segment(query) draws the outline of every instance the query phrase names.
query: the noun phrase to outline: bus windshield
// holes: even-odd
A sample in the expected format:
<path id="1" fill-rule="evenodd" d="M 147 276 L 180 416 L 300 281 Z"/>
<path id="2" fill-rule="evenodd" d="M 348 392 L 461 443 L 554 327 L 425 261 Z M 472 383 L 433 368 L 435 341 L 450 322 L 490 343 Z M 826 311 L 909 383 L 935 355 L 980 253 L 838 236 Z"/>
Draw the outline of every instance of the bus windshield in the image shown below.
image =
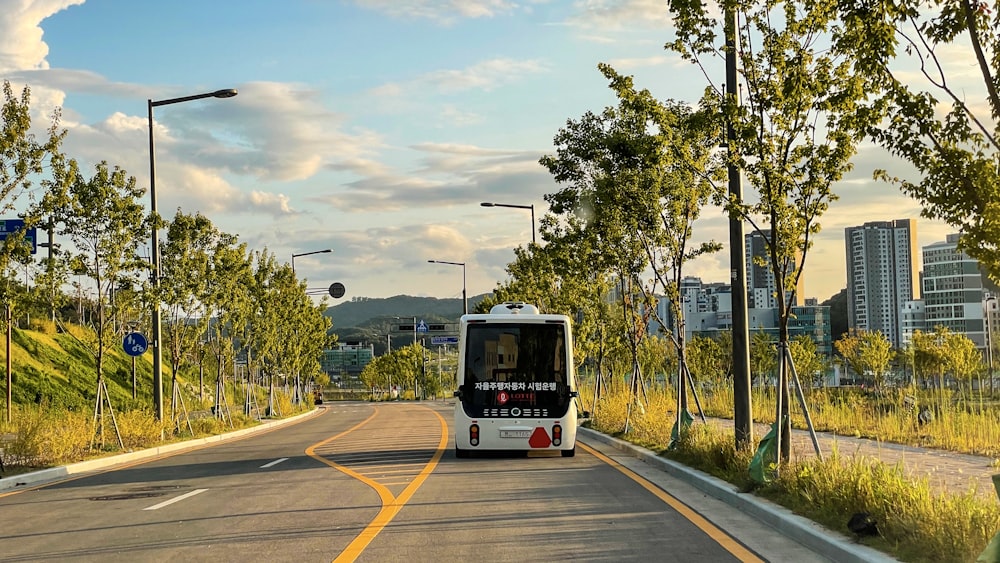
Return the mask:
<path id="1" fill-rule="evenodd" d="M 559 417 L 565 415 L 571 400 L 568 376 L 566 327 L 559 323 L 481 323 L 467 326 L 464 364 L 465 370 L 461 396 L 465 411 L 470 416 L 501 417 Z"/>

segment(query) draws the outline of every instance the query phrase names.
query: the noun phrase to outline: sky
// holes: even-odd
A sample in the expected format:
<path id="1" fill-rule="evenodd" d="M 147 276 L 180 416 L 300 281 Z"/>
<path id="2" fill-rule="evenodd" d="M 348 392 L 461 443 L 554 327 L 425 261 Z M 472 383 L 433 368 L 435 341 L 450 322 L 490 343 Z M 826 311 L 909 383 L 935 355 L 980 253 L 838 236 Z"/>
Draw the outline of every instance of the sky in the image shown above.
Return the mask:
<path id="1" fill-rule="evenodd" d="M 481 201 L 534 206 L 536 223 L 548 209 L 543 196 L 558 188 L 538 159 L 554 152 L 553 138 L 567 122 L 617 103 L 597 65 L 606 62 L 658 97 L 694 102 L 707 84 L 702 73 L 662 47 L 673 36 L 664 0 L 69 0 L 0 0 L 0 76 L 18 89 L 29 85 L 36 127 L 45 127 L 54 109 L 61 108 L 61 125 L 69 131 L 62 149 L 90 174 L 100 160 L 125 169 L 143 186 L 149 186 L 148 100 L 164 100 L 235 87 L 239 96 L 158 106 L 154 111 L 156 189 L 159 213 L 170 220 L 178 208 L 187 214 L 202 213 L 224 232 L 235 234 L 253 249 L 270 251 L 280 260 L 330 248 L 332 252 L 295 257 L 295 271 L 314 289 L 341 282 L 346 290 L 343 300 L 407 295 L 452 298 L 462 296 L 464 272 L 469 296 L 491 291 L 504 279 L 514 248 L 531 242 L 533 227 L 529 210 L 480 206 Z M 851 173 L 834 188 L 840 197 L 821 220 L 823 229 L 806 264 L 805 295 L 825 300 L 846 286 L 844 228 L 866 222 L 919 217 L 920 204 L 870 177 L 874 167 L 907 168 L 875 147 L 862 145 Z M 689 264 L 686 273 L 710 282 L 728 281 L 729 256 L 722 253 Z M 728 219 L 716 208 L 707 208 L 695 228 L 699 238 L 728 241 Z M 918 245 L 945 240 L 947 224 L 918 219 Z M 427 263 L 431 260 L 465 263 L 465 267 Z"/>

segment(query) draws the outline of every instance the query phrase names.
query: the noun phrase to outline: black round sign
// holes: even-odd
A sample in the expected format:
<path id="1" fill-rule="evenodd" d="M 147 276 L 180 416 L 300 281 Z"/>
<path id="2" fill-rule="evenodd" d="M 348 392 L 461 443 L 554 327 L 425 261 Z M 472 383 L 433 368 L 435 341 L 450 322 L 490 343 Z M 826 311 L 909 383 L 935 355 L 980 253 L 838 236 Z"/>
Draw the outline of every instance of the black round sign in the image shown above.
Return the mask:
<path id="1" fill-rule="evenodd" d="M 330 295 L 334 298 L 340 298 L 344 296 L 345 292 L 345 287 L 341 282 L 336 282 L 330 285 L 329 290 Z"/>

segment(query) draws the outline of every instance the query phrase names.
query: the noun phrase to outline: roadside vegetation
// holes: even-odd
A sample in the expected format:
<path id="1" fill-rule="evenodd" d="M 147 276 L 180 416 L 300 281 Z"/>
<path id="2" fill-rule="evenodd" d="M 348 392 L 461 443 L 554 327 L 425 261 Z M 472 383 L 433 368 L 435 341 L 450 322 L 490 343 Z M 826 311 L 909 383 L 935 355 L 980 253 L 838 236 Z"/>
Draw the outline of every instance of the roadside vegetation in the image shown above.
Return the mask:
<path id="1" fill-rule="evenodd" d="M 765 498 L 829 528 L 851 536 L 846 525 L 851 514 L 867 511 L 878 523 L 878 535 L 859 539 L 864 544 L 887 553 L 903 561 L 924 562 L 972 562 L 983 550 L 1000 527 L 1000 507 L 994 498 L 985 497 L 973 489 L 960 495 L 935 491 L 927 479 L 916 479 L 901 468 L 867 457 L 826 452 L 824 461 L 812 456 L 791 460 L 781 467 L 777 479 L 764 485 L 754 482 L 749 471 L 753 450 L 736 449 L 732 430 L 709 424 L 696 424 L 670 449 L 672 412 L 676 407 L 676 398 L 670 388 L 650 388 L 647 404 L 637 412 L 633 407 L 628 433 L 623 433 L 630 400 L 626 385 L 611 386 L 596 405 L 586 400 L 593 397 L 593 389 L 583 389 L 585 407 L 593 412 L 589 425 L 594 429 L 640 445 L 669 458 L 729 482 L 739 489 Z M 836 410 L 818 417 L 839 427 L 875 433 L 887 419 L 908 419 L 911 430 L 916 424 L 914 415 L 880 415 L 869 400 L 845 397 L 855 410 Z M 707 392 L 702 399 L 713 408 L 715 416 L 732 416 L 722 405 L 728 397 Z M 753 408 L 774 409 L 774 402 L 761 396 Z M 923 431 L 929 439 L 937 440 L 940 427 L 933 425 Z M 993 433 L 993 449 L 1000 441 L 1000 434 Z M 994 409 L 993 432 L 1000 431 Z M 823 393 L 832 397 L 839 394 L 833 390 Z"/>
<path id="2" fill-rule="evenodd" d="M 232 372 L 223 376 L 224 396 L 217 403 L 215 395 L 219 387 L 214 375 L 205 380 L 205 371 L 215 375 L 216 362 L 207 360 L 200 366 L 187 369 L 176 378 L 177 395 L 166 389 L 163 420 L 157 420 L 153 411 L 151 387 L 151 366 L 147 355 L 135 361 L 135 388 L 133 393 L 132 360 L 119 349 L 109 351 L 104 359 L 108 398 L 97 412 L 95 358 L 88 344 L 96 338 L 93 331 L 76 325 L 67 325 L 59 332 L 50 321 L 32 320 L 30 328 L 16 330 L 11 354 L 16 394 L 10 418 L 0 417 L 0 455 L 4 468 L 0 478 L 104 456 L 133 451 L 173 442 L 219 434 L 256 425 L 270 416 L 268 410 L 269 384 L 263 377 L 246 379 L 242 373 L 235 380 Z M 276 383 L 272 396 L 273 417 L 288 417 L 312 408 L 312 397 L 308 394 L 295 405 L 289 379 Z M 319 379 L 320 385 L 329 382 L 325 376 Z M 182 398 L 174 404 L 172 397 Z"/>
<path id="3" fill-rule="evenodd" d="M 989 278 L 1000 281 L 1000 92 L 1000 2 L 802 2 L 746 3 L 667 2 L 675 33 L 668 50 L 716 77 L 730 54 L 736 59 L 736 83 L 725 90 L 712 78 L 700 100 L 660 100 L 606 63 L 598 66 L 618 104 L 571 119 L 553 137 L 555 152 L 540 159 L 556 185 L 540 223 L 539 241 L 516 249 L 505 280 L 475 309 L 483 313 L 502 300 L 526 301 L 574 320 L 574 354 L 593 387 L 584 395 L 595 428 L 634 441 L 790 507 L 839 531 L 848 514 L 865 510 L 879 519 L 882 534 L 868 542 L 907 561 L 966 561 L 977 555 L 1000 526 L 998 503 L 973 495 L 944 495 L 877 461 L 833 455 L 825 461 L 791 459 L 785 430 L 778 446 L 779 477 L 765 484 L 749 479 L 754 446 L 739 429 L 732 435 L 685 419 L 686 410 L 700 406 L 709 416 L 731 418 L 746 405 L 784 429 L 804 426 L 804 406 L 817 430 L 1000 458 L 997 374 L 969 338 L 938 325 L 914 333 L 909 346 L 895 350 L 881 333 L 858 331 L 833 336 L 834 355 L 820 354 L 821 335 L 793 334 L 798 287 L 824 215 L 838 200 L 834 190 L 852 169 L 855 152 L 872 142 L 917 168 L 918 183 L 864 170 L 919 200 L 925 217 L 943 220 L 960 233 L 959 247 L 980 262 Z M 217 414 L 216 380 L 233 406 L 247 382 L 258 409 L 268 399 L 283 415 L 294 410 L 281 390 L 294 374 L 320 382 L 319 358 L 330 343 L 330 322 L 291 269 L 267 250 L 251 250 L 234 235 L 220 232 L 203 215 L 178 212 L 172 220 L 141 213 L 143 189 L 114 163 L 98 163 L 89 177 L 62 149 L 58 109 L 41 141 L 32 134 L 29 90 L 17 95 L 5 81 L 0 141 L 0 209 L 23 212 L 24 228 L 0 241 L 0 303 L 6 335 L 6 415 L 0 423 L 5 462 L 22 468 L 58 464 L 112 451 L 130 449 L 253 423 L 256 414 L 223 422 L 214 416 L 176 417 L 177 411 Z M 726 330 L 690 335 L 683 315 L 685 267 L 724 248 L 701 233 L 697 220 L 714 212 L 740 224 L 764 240 L 766 254 L 753 262 L 775 281 L 773 331 L 752 328 L 748 375 L 734 373 L 734 335 Z M 374 399 L 391 398 L 384 391 L 400 384 L 403 397 L 447 394 L 445 372 L 429 370 L 423 349 L 415 345 L 380 357 L 362 377 Z M 150 332 L 153 306 L 165 312 L 162 349 L 170 380 L 164 395 L 170 416 L 158 422 L 151 412 L 151 370 L 142 358 L 133 367 L 117 346 L 126 331 Z M 19 280 L 34 261 L 25 237 L 31 227 L 64 241 L 62 249 L 52 242 L 32 285 Z M 958 91 L 938 53 L 962 54 L 976 63 Z M 161 272 L 151 272 L 148 258 L 138 254 L 152 229 L 165 229 Z M 834 364 L 864 390 L 826 390 Z M 729 177 L 748 181 L 747 198 L 730 190 Z M 990 334 L 987 358 L 997 357 L 999 339 Z M 912 55 L 921 72 L 898 72 Z M 118 433 L 109 431 L 112 409 L 118 414 Z M 723 11 L 735 21 L 724 34 Z"/>

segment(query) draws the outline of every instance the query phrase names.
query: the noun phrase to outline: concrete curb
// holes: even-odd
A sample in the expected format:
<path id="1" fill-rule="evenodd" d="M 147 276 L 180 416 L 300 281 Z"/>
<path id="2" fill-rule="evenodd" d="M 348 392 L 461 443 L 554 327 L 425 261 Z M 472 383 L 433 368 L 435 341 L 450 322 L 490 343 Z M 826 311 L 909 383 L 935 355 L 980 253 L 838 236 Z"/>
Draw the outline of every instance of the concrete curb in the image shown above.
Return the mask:
<path id="1" fill-rule="evenodd" d="M 109 468 L 114 466 L 195 448 L 203 445 L 237 439 L 317 415 L 321 409 L 314 409 L 308 412 L 288 418 L 265 422 L 260 425 L 231 432 L 197 439 L 167 444 L 162 446 L 100 458 L 8 477 L 0 478 L 0 493 L 33 486 L 38 484 L 92 471 Z"/>
<path id="2" fill-rule="evenodd" d="M 738 510 L 754 517 L 789 538 L 821 555 L 839 563 L 885 563 L 898 561 L 877 550 L 855 543 L 848 537 L 823 527 L 784 508 L 749 493 L 740 493 L 732 484 L 668 459 L 658 456 L 655 452 L 581 426 L 577 432 L 590 439 L 607 445 L 659 468 L 673 477 L 692 485 L 706 494 L 728 504 Z"/>

